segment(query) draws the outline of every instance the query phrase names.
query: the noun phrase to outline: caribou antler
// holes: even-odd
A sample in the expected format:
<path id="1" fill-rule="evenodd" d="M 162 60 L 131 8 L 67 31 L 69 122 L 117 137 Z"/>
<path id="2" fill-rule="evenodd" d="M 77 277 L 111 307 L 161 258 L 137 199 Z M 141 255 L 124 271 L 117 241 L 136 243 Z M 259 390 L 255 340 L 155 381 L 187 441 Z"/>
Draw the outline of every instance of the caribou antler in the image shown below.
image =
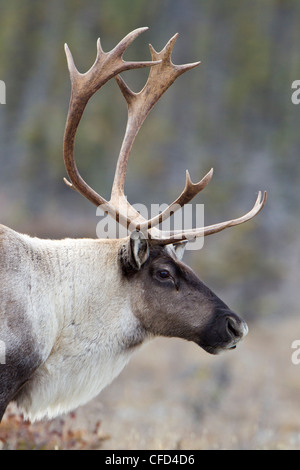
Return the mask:
<path id="1" fill-rule="evenodd" d="M 181 74 L 197 66 L 200 62 L 181 65 L 174 65 L 171 60 L 172 51 L 178 35 L 173 36 L 162 50 L 157 53 L 150 44 L 152 62 L 124 62 L 122 56 L 125 50 L 137 36 L 148 28 L 139 28 L 126 36 L 112 51 L 105 53 L 101 48 L 99 39 L 97 45 L 98 51 L 96 61 L 89 71 L 84 74 L 80 74 L 75 67 L 71 54 L 66 45 L 66 51 L 72 86 L 72 91 L 64 138 L 64 154 L 65 164 L 71 183 L 65 180 L 67 184 L 75 189 L 114 218 L 118 222 L 127 228 L 140 230 L 147 234 L 153 243 L 164 245 L 216 233 L 228 227 L 240 224 L 254 217 L 264 206 L 266 199 L 266 193 L 259 192 L 257 200 L 251 211 L 239 218 L 206 227 L 179 231 L 167 232 L 159 230 L 155 227 L 172 215 L 177 210 L 192 200 L 210 181 L 213 173 L 212 168 L 199 183 L 193 183 L 187 170 L 185 188 L 178 198 L 156 217 L 146 220 L 128 203 L 124 190 L 127 166 L 131 149 L 135 139 L 145 119 L 153 107 L 163 94 Z M 127 102 L 128 112 L 128 119 L 125 133 L 116 167 L 110 200 L 106 200 L 87 185 L 79 173 L 74 160 L 74 141 L 77 128 L 86 105 L 91 96 L 109 80 L 114 76 Z M 119 75 L 122 71 L 146 66 L 151 66 L 147 83 L 139 93 L 135 93 L 130 89 Z"/>
<path id="2" fill-rule="evenodd" d="M 232 226 L 239 225 L 251 219 L 260 212 L 264 205 L 267 199 L 267 195 L 266 190 L 263 194 L 260 190 L 259 192 L 256 201 L 252 209 L 247 213 L 241 217 L 216 224 L 204 227 L 192 229 L 182 230 L 175 231 L 169 232 L 160 231 L 160 238 L 154 238 L 153 242 L 157 244 L 164 245 L 172 243 L 177 243 L 184 240 L 191 241 L 197 238 L 217 233 L 227 228 Z"/>
<path id="3" fill-rule="evenodd" d="M 122 57 L 128 46 L 132 43 L 134 39 L 148 28 L 139 28 L 130 33 L 124 38 L 120 42 L 113 50 L 107 53 L 103 51 L 100 42 L 99 38 L 97 42 L 97 56 L 93 65 L 90 70 L 83 74 L 79 73 L 75 66 L 72 56 L 67 44 L 65 44 L 65 49 L 71 81 L 72 90 L 67 119 L 64 136 L 64 156 L 65 166 L 71 183 L 65 179 L 66 184 L 79 192 L 90 201 L 96 205 L 105 207 L 105 211 L 121 223 L 124 224 L 124 219 L 119 214 L 117 209 L 110 204 L 101 196 L 92 189 L 84 180 L 79 173 L 74 158 L 74 144 L 76 132 L 84 110 L 90 98 L 109 80 L 121 72 L 126 70 L 155 65 L 160 62 L 125 62 Z"/>

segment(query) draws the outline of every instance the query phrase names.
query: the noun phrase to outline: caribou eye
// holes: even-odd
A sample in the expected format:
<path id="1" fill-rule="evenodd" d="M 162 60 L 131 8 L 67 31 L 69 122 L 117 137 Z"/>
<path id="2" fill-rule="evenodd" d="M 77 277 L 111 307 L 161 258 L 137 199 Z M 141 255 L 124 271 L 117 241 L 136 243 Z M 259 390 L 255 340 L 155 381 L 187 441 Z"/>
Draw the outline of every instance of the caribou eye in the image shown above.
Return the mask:
<path id="1" fill-rule="evenodd" d="M 166 270 L 162 270 L 158 272 L 158 276 L 162 279 L 167 279 L 171 276 L 170 275 L 169 271 Z"/>
<path id="2" fill-rule="evenodd" d="M 170 272 L 166 269 L 160 269 L 155 272 L 155 277 L 158 281 L 163 282 L 164 282 L 168 285 L 172 284 L 175 285 L 175 286 L 178 291 L 178 287 L 175 279 Z"/>

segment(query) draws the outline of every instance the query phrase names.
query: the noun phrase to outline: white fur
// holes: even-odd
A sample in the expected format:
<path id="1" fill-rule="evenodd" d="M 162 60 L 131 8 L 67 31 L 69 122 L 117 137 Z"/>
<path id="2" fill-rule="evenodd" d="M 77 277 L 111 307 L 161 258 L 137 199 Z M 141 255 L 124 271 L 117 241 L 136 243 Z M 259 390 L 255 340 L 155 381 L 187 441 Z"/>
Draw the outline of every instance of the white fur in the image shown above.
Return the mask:
<path id="1" fill-rule="evenodd" d="M 17 396 L 17 402 L 26 417 L 32 421 L 46 417 L 53 417 L 73 409 L 85 403 L 95 396 L 120 373 L 139 343 L 147 336 L 131 310 L 131 301 L 126 279 L 122 280 L 118 258 L 118 254 L 122 241 L 118 240 L 66 240 L 58 241 L 34 239 L 24 235 L 16 234 L 25 250 L 27 262 L 22 263 L 26 271 L 29 263 L 30 269 L 25 272 L 20 269 L 14 281 L 19 283 L 19 297 L 28 296 L 28 282 L 30 282 L 30 293 L 27 308 L 33 334 L 39 344 L 38 348 L 44 361 Z"/>

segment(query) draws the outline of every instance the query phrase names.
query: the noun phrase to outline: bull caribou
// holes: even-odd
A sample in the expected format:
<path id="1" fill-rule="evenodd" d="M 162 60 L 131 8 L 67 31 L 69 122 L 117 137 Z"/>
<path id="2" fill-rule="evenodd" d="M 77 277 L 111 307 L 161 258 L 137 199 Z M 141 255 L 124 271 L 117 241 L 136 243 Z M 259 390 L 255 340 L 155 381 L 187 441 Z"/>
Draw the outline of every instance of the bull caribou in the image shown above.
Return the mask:
<path id="1" fill-rule="evenodd" d="M 171 55 L 177 35 L 173 37 L 159 53 L 150 45 L 152 61 L 131 62 L 123 60 L 124 51 L 146 28 L 139 28 L 130 33 L 110 52 L 104 52 L 98 39 L 96 60 L 88 72 L 79 74 L 67 44 L 65 48 L 72 89 L 64 136 L 63 149 L 65 165 L 68 176 L 67 184 L 128 229 L 128 237 L 113 239 L 75 239 L 53 240 L 34 238 L 14 231 L 4 226 L 0 227 L 0 279 L 0 342 L 5 345 L 5 360 L 0 363 L 0 420 L 11 401 L 15 401 L 26 419 L 33 420 L 53 417 L 76 408 L 93 398 L 119 374 L 138 347 L 147 340 L 158 336 L 177 337 L 194 342 L 209 353 L 214 354 L 235 348 L 237 344 L 247 333 L 247 324 L 206 286 L 189 267 L 181 261 L 186 243 L 198 237 L 203 237 L 245 222 L 254 217 L 262 208 L 266 200 L 266 193 L 259 192 L 253 208 L 241 217 L 205 227 L 166 231 L 159 228 L 161 223 L 194 198 L 209 182 L 212 176 L 212 169 L 198 183 L 193 183 L 187 171 L 184 189 L 178 198 L 158 215 L 147 220 L 128 202 L 124 192 L 126 169 L 133 142 L 147 115 L 162 95 L 181 74 L 197 66 L 199 62 L 182 65 L 173 65 Z M 126 101 L 128 109 L 128 122 L 117 163 L 110 199 L 106 200 L 89 186 L 79 173 L 74 158 L 74 144 L 77 128 L 89 99 L 107 82 L 114 77 Z M 121 71 L 150 66 L 149 78 L 140 93 L 133 93 L 120 76 Z"/>

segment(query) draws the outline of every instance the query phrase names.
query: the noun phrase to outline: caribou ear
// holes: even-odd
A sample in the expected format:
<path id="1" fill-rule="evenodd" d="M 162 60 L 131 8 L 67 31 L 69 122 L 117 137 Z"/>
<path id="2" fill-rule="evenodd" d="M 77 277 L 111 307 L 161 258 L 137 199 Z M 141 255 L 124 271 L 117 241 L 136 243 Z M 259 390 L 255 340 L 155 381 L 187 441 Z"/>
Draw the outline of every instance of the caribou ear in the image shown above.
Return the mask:
<path id="1" fill-rule="evenodd" d="M 173 248 L 177 258 L 180 261 L 182 258 L 187 244 L 187 240 L 185 240 L 173 245 Z"/>
<path id="2" fill-rule="evenodd" d="M 135 231 L 131 233 L 129 240 L 123 245 L 120 252 L 120 259 L 123 272 L 127 276 L 135 273 L 140 270 L 143 265 L 147 260 L 149 256 L 149 246 L 148 242 L 143 233 L 138 231 Z"/>
<path id="3" fill-rule="evenodd" d="M 149 256 L 149 247 L 147 239 L 145 237 L 142 232 L 138 231 L 135 231 L 131 233 L 130 238 L 130 244 L 132 259 L 136 265 L 138 271 L 147 260 Z"/>

